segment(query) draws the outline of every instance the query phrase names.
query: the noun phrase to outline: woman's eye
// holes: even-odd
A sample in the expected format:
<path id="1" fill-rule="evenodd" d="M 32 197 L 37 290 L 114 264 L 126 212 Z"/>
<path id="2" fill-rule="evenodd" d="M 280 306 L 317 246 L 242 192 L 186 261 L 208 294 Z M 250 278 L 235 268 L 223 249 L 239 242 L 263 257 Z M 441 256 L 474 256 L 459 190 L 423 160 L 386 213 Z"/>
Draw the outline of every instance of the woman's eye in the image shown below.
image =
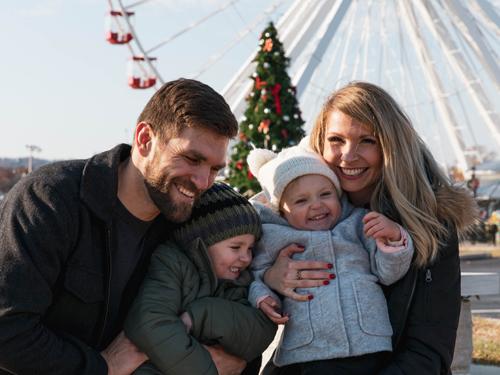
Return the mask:
<path id="1" fill-rule="evenodd" d="M 374 139 L 370 138 L 366 138 L 362 140 L 361 143 L 370 144 L 375 144 L 378 142 Z"/>

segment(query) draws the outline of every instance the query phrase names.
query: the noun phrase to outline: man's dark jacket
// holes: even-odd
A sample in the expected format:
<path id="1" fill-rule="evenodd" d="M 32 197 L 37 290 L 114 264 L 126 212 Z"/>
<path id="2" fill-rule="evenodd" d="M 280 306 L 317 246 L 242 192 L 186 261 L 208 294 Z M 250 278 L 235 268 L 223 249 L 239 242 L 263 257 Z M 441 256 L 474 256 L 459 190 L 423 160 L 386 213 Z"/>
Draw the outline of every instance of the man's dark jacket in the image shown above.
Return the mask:
<path id="1" fill-rule="evenodd" d="M 87 160 L 59 162 L 41 168 L 25 177 L 13 188 L 2 202 L 0 210 L 0 374 L 107 375 L 107 366 L 100 353 L 121 329 L 124 316 L 136 293 L 146 270 L 149 256 L 156 246 L 164 240 L 167 225 L 162 216 L 157 217 L 147 233 L 144 245 L 144 253 L 127 285 L 113 332 L 107 336 L 103 334 L 106 324 L 109 305 L 111 265 L 110 259 L 114 244 L 112 216 L 117 200 L 119 163 L 130 156 L 130 146 L 120 145 L 109 151 L 97 155 Z"/>

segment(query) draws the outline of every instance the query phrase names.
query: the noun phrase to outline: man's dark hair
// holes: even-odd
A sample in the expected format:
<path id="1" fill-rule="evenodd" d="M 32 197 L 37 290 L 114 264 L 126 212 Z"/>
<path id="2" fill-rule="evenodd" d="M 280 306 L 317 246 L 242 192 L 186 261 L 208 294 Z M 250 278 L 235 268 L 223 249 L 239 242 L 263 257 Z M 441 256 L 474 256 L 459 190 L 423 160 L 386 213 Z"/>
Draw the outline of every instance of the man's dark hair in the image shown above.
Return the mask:
<path id="1" fill-rule="evenodd" d="M 167 140 L 173 136 L 180 134 L 184 129 L 192 127 L 202 127 L 229 138 L 235 137 L 238 131 L 238 124 L 230 108 L 223 97 L 209 86 L 198 81 L 189 79 L 180 78 L 166 83 L 155 93 L 146 105 L 138 119 L 138 122 L 147 122 L 160 139 Z"/>

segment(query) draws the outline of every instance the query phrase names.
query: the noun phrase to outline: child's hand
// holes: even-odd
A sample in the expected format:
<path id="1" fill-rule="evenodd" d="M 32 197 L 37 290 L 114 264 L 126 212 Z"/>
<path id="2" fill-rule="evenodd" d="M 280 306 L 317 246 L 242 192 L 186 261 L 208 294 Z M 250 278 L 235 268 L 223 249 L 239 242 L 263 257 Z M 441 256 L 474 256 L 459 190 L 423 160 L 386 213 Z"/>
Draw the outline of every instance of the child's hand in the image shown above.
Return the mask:
<path id="1" fill-rule="evenodd" d="M 363 217 L 364 229 L 364 233 L 367 237 L 371 237 L 377 240 L 378 239 L 384 242 L 392 241 L 393 242 L 401 240 L 401 234 L 400 227 L 394 222 L 378 212 L 372 211 L 367 214 Z"/>
<path id="2" fill-rule="evenodd" d="M 186 332 L 189 333 L 190 333 L 192 326 L 192 320 L 190 316 L 187 312 L 183 312 L 180 316 L 181 321 L 182 321 L 186 328 Z"/>
<path id="3" fill-rule="evenodd" d="M 276 324 L 285 324 L 290 318 L 285 314 L 281 315 L 278 309 L 279 305 L 272 297 L 268 296 L 262 300 L 259 305 L 259 308 L 265 313 L 268 318 Z"/>

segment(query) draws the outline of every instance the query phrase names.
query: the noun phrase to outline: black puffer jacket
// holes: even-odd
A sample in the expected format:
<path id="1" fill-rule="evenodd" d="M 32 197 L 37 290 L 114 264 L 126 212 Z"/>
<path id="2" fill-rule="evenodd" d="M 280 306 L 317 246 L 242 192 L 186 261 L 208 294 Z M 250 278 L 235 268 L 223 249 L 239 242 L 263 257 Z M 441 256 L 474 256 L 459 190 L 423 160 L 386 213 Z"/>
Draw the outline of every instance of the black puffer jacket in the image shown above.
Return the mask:
<path id="1" fill-rule="evenodd" d="M 109 302 L 110 258 L 113 235 L 111 221 L 113 209 L 117 201 L 118 165 L 130 155 L 130 146 L 121 145 L 87 160 L 61 162 L 43 167 L 24 178 L 9 193 L 0 206 L 0 367 L 0 374 L 98 375 L 107 373 L 107 366 L 99 353 L 114 337 L 103 335 Z M 113 335 L 121 330 L 124 315 L 136 293 L 144 275 L 151 252 L 165 237 L 165 220 L 159 216 L 148 232 L 145 247 L 145 254 L 139 263 L 125 291 L 120 317 L 116 322 Z"/>
<path id="2" fill-rule="evenodd" d="M 393 341 L 394 350 L 388 366 L 382 371 L 380 375 L 416 375 L 451 374 L 449 369 L 452 361 L 460 310 L 460 265 L 457 235 L 455 231 L 450 231 L 447 242 L 439 251 L 439 257 L 432 265 L 420 269 L 412 268 L 405 277 L 392 286 L 386 293 L 391 321 L 394 330 Z"/>

